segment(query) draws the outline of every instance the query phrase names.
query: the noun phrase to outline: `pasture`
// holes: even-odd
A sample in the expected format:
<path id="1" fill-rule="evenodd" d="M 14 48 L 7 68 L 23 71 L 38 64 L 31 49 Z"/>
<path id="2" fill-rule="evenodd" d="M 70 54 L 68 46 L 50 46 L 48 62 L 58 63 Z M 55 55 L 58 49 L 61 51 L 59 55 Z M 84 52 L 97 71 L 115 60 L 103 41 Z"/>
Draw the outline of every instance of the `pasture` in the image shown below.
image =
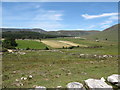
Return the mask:
<path id="1" fill-rule="evenodd" d="M 85 80 L 90 78 L 99 79 L 102 77 L 106 79 L 108 75 L 114 74 L 118 74 L 118 46 L 116 42 L 102 41 L 98 42 L 90 40 L 85 40 L 70 38 L 57 38 L 53 39 L 45 39 L 41 41 L 45 41 L 43 43 L 39 42 L 36 43 L 38 43 L 37 45 L 44 48 L 44 47 L 48 45 L 48 46 L 52 45 L 53 46 L 50 50 L 36 50 L 38 51 L 30 50 L 21 50 L 18 52 L 24 52 L 27 54 L 22 55 L 18 53 L 4 53 L 3 56 L 3 87 L 10 88 L 32 88 L 36 85 L 40 86 L 44 86 L 48 88 L 55 88 L 58 86 L 66 87 L 67 83 L 76 81 L 82 83 L 84 83 L 84 79 Z M 66 42 L 70 44 L 84 45 L 92 48 L 84 47 L 79 47 L 71 49 L 59 49 L 54 46 L 59 45 L 66 45 Z M 30 75 L 34 76 L 32 77 L 34 78 L 27 80 L 21 80 L 21 77 L 27 77 Z M 102 58 L 99 58 L 99 56 L 103 56 L 104 55 L 108 55 L 113 57 Z M 31 44 L 29 42 L 23 41 L 21 44 L 21 46 L 23 42 L 26 43 L 26 46 Z M 20 81 L 23 85 L 21 86 L 17 85 Z M 96 46 L 103 46 L 99 48 L 93 48 Z M 16 41 L 20 43 L 22 41 Z M 57 40 L 57 45 L 56 43 Z M 49 45 L 47 44 L 50 43 Z M 42 44 L 43 46 L 40 45 Z M 85 55 L 83 56 L 80 55 Z"/>
<path id="2" fill-rule="evenodd" d="M 16 41 L 18 44 L 19 45 L 15 48 L 24 49 L 28 48 L 33 49 L 45 49 L 46 45 L 40 42 L 39 42 L 32 40 L 16 40 Z"/>

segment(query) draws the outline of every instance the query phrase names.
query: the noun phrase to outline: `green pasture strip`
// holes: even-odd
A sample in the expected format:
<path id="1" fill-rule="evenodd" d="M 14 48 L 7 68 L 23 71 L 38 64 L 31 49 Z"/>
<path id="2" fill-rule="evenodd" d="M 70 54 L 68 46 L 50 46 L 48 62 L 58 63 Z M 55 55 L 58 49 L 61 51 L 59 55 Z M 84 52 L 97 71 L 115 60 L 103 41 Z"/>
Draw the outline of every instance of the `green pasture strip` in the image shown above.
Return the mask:
<path id="1" fill-rule="evenodd" d="M 16 40 L 16 41 L 18 44 L 19 45 L 15 48 L 24 49 L 28 48 L 33 49 L 45 49 L 46 45 L 40 42 L 35 41 L 31 40 Z"/>

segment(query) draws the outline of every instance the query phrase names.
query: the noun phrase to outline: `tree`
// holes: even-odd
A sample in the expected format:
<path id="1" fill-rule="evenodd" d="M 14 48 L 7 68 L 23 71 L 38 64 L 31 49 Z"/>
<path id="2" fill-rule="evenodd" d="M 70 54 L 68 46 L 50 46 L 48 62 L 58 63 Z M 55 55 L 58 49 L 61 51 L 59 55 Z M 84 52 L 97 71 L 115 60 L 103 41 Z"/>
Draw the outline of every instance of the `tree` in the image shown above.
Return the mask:
<path id="1" fill-rule="evenodd" d="M 14 49 L 17 45 L 17 44 L 14 38 L 7 38 L 3 41 L 2 46 L 5 48 L 10 49 Z"/>

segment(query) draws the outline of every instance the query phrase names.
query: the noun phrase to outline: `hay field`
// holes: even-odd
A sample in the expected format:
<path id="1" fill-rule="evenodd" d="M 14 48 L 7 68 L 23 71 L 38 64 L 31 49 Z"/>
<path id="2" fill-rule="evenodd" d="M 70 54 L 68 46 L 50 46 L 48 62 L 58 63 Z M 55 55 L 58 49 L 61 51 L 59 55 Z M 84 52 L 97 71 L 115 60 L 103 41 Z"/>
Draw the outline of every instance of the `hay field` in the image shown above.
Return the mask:
<path id="1" fill-rule="evenodd" d="M 68 41 L 54 40 L 42 40 L 41 42 L 53 48 L 61 48 L 66 47 L 77 46 L 81 46 L 86 47 L 86 45 L 82 45 Z"/>

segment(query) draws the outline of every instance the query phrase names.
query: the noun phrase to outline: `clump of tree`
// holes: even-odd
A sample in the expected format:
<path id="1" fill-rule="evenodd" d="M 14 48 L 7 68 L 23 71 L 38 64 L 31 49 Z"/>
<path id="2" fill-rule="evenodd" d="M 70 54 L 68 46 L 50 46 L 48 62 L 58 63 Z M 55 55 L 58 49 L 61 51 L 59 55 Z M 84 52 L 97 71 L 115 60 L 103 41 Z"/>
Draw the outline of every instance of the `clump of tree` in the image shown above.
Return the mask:
<path id="1" fill-rule="evenodd" d="M 15 48 L 18 44 L 16 42 L 14 38 L 5 38 L 5 40 L 3 40 L 2 45 L 3 48 L 11 49 L 15 49 Z"/>

